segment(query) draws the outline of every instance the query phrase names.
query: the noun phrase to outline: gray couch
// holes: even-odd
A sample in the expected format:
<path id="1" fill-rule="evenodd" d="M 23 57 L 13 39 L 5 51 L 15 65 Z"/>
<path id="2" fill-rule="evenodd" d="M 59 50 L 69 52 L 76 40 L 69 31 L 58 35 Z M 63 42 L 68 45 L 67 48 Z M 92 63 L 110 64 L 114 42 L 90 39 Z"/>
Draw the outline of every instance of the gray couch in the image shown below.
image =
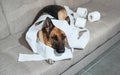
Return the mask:
<path id="1" fill-rule="evenodd" d="M 114 44 L 119 40 L 120 40 L 120 10 L 119 6 L 120 0 L 0 0 L 0 75 L 57 75 L 61 74 L 62 75 L 73 75 L 77 72 L 83 68 L 92 61 L 96 58 L 102 53 Z M 90 30 L 91 36 L 90 40 L 87 46 L 84 50 L 75 50 L 73 59 L 71 60 L 67 60 L 56 62 L 55 64 L 51 65 L 46 62 L 47 61 L 29 62 L 19 62 L 17 61 L 19 53 L 32 53 L 31 49 L 30 48 L 26 42 L 24 37 L 25 33 L 25 32 L 32 22 L 35 16 L 40 9 L 47 5 L 51 5 L 49 4 L 66 5 L 67 5 L 74 10 L 79 6 L 88 8 L 89 12 L 97 10 L 101 12 L 102 16 L 101 20 L 98 22 L 91 23 L 87 22 L 87 28 Z"/>

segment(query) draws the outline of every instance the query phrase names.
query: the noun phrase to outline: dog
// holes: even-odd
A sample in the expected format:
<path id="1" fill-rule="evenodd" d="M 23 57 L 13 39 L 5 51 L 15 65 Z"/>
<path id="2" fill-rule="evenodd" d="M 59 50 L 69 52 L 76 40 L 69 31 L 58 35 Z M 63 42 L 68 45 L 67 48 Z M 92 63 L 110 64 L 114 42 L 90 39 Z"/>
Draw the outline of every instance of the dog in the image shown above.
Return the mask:
<path id="1" fill-rule="evenodd" d="M 66 36 L 64 32 L 65 31 L 60 30 L 59 28 L 55 27 L 56 26 L 52 23 L 51 18 L 47 17 L 44 21 L 43 25 L 44 27 L 40 30 L 38 31 L 37 35 L 38 39 L 44 43 L 46 45 L 53 48 L 57 53 L 61 53 L 60 54 L 65 52 L 65 46 L 68 44 Z M 45 14 L 48 14 L 54 17 L 55 19 L 60 20 L 65 20 L 69 23 L 67 24 L 70 24 L 70 19 L 67 15 L 67 13 L 64 7 L 57 5 L 49 5 L 45 7 L 39 11 L 34 21 L 33 22 L 33 23 L 41 16 Z M 36 26 L 40 24 L 41 22 L 42 21 L 35 23 Z"/>

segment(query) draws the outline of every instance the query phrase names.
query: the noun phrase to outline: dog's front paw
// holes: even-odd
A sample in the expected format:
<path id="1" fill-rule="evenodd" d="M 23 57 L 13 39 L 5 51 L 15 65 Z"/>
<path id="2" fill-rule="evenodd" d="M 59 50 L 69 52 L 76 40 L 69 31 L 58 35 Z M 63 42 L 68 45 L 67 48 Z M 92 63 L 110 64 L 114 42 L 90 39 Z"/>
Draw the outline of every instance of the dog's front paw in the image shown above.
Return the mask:
<path id="1" fill-rule="evenodd" d="M 49 59 L 46 61 L 50 64 L 54 64 L 56 62 L 54 60 L 50 59 Z"/>

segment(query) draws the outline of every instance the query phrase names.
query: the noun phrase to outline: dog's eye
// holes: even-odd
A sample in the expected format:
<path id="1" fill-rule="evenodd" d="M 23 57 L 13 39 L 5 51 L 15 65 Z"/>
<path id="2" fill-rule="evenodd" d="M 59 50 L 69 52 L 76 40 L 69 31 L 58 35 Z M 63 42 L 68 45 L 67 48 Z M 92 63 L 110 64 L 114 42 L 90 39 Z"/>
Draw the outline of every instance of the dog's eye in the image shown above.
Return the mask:
<path id="1" fill-rule="evenodd" d="M 67 37 L 63 34 L 60 36 L 62 36 L 62 40 L 63 40 Z"/>
<path id="2" fill-rule="evenodd" d="M 57 36 L 53 36 L 52 39 L 56 41 L 58 41 L 58 40 Z"/>

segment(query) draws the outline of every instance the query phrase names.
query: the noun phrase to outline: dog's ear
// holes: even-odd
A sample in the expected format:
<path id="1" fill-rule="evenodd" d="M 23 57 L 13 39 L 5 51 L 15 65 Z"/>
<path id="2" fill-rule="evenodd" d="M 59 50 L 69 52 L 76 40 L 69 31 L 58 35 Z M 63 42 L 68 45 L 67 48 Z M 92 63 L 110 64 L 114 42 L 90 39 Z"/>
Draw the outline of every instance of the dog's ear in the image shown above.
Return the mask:
<path id="1" fill-rule="evenodd" d="M 44 26 L 47 33 L 49 35 L 52 30 L 54 27 L 54 26 L 50 18 L 48 17 L 47 17 L 44 23 Z"/>
<path id="2" fill-rule="evenodd" d="M 38 21 L 40 22 L 35 23 L 35 26 L 40 25 L 38 24 L 42 23 L 42 21 Z"/>
<path id="3" fill-rule="evenodd" d="M 68 23 L 70 26 L 70 17 L 68 15 L 65 19 Z"/>

